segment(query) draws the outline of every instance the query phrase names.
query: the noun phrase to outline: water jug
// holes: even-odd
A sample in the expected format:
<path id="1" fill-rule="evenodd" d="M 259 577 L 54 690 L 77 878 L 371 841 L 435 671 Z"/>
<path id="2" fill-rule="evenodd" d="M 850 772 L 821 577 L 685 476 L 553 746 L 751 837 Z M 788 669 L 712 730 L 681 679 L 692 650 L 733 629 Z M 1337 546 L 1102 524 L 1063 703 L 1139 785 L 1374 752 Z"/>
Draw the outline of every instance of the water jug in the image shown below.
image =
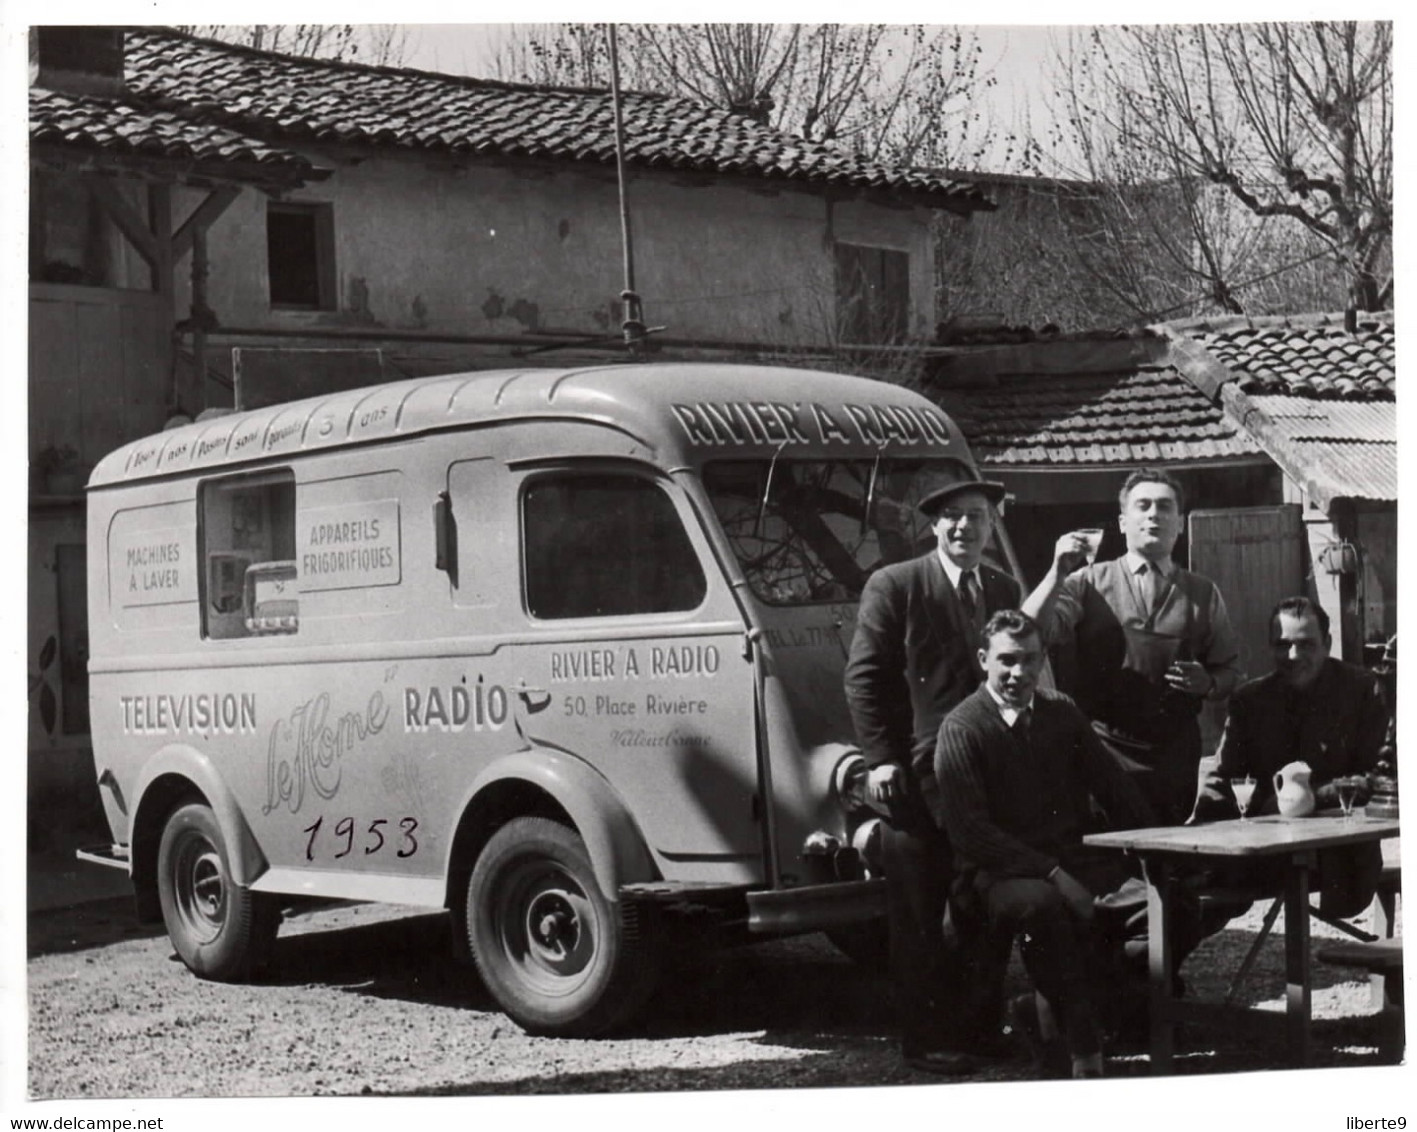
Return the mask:
<path id="1" fill-rule="evenodd" d="M 1296 818 L 1306 816 L 1315 810 L 1316 800 L 1310 782 L 1312 771 L 1307 762 L 1297 761 L 1288 764 L 1274 774 L 1274 785 L 1279 814 L 1287 818 Z"/>

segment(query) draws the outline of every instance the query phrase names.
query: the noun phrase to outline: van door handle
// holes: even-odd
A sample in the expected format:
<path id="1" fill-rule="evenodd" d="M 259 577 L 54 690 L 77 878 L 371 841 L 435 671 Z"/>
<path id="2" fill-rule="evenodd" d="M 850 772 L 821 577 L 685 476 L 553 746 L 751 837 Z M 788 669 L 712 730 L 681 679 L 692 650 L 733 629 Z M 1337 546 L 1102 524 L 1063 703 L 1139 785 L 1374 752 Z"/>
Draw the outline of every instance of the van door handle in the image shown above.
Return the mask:
<path id="1" fill-rule="evenodd" d="M 457 537 L 456 522 L 449 493 L 445 491 L 439 493 L 433 507 L 433 520 L 435 540 L 435 567 L 447 573 L 454 587 L 458 585 L 457 558 Z"/>
<path id="2" fill-rule="evenodd" d="M 545 709 L 551 701 L 551 695 L 546 689 L 530 687 L 525 683 L 524 679 L 519 679 L 516 692 L 526 708 L 528 714 L 535 714 Z M 536 698 L 536 702 L 532 701 Z"/>

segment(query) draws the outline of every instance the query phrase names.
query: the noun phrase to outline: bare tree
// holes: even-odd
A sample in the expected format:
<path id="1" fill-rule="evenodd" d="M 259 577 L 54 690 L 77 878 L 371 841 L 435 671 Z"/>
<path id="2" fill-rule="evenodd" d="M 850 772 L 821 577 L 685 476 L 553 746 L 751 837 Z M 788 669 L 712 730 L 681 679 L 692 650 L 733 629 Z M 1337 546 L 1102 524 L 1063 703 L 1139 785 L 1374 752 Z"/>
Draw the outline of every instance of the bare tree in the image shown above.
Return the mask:
<path id="1" fill-rule="evenodd" d="M 1060 59 L 1062 106 L 1047 143 L 1029 144 L 1031 167 L 1088 181 L 1110 190 L 1101 220 L 1114 236 L 1126 232 L 1145 245 L 1147 262 L 1107 254 L 1104 240 L 1078 254 L 1078 265 L 1126 296 L 1139 313 L 1154 317 L 1203 309 L 1245 311 L 1343 306 L 1367 311 L 1391 305 L 1392 161 L 1391 24 L 1339 23 L 1123 27 L 1094 29 Z"/>
<path id="2" fill-rule="evenodd" d="M 871 159 L 926 166 L 968 165 L 988 148 L 990 124 L 983 119 L 976 95 L 996 81 L 983 65 L 981 45 L 969 30 L 949 27 L 866 25 L 677 24 L 620 26 L 622 76 L 626 87 L 673 94 L 734 110 L 808 139 L 830 141 Z M 604 25 L 520 25 L 505 37 L 493 63 L 498 78 L 547 84 L 603 86 L 610 80 Z"/>
<path id="3" fill-rule="evenodd" d="M 193 35 L 290 55 L 395 66 L 401 64 L 407 51 L 407 29 L 403 25 L 387 24 L 352 25 L 314 25 L 186 25 L 177 29 Z"/>

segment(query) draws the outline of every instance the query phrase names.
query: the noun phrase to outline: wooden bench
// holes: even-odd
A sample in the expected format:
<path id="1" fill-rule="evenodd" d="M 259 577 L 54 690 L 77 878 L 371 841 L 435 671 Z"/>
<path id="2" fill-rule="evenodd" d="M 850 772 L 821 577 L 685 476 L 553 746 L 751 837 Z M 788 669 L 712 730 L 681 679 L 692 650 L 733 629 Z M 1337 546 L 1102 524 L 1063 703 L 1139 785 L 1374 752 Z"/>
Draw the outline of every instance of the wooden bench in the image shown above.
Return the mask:
<path id="1" fill-rule="evenodd" d="M 1397 838 L 1383 843 L 1384 862 L 1373 900 L 1373 932 L 1368 932 L 1344 921 L 1323 915 L 1315 906 L 1310 908 L 1310 915 L 1365 943 L 1393 939 L 1396 931 L 1396 901 L 1401 889 L 1400 843 Z M 1229 984 L 1225 998 L 1227 1004 L 1233 1002 L 1279 915 L 1284 900 L 1273 897 L 1256 936 Z M 1231 904 L 1258 903 L 1272 898 L 1269 891 L 1260 889 L 1226 888 L 1211 886 L 1198 891 L 1203 906 L 1214 903 Z M 1388 1006 L 1387 975 L 1384 970 L 1374 969 L 1370 972 L 1371 1004 L 1378 1010 Z"/>
<path id="2" fill-rule="evenodd" d="M 1403 963 L 1401 937 L 1390 937 L 1371 942 L 1345 941 L 1323 946 L 1317 952 L 1318 960 L 1333 966 L 1357 968 L 1368 971 L 1371 978 L 1380 978 L 1385 991 L 1384 1000 L 1381 1004 L 1379 1050 L 1385 1059 L 1400 1060 L 1404 1051 L 1405 1037 L 1404 1026 Z"/>

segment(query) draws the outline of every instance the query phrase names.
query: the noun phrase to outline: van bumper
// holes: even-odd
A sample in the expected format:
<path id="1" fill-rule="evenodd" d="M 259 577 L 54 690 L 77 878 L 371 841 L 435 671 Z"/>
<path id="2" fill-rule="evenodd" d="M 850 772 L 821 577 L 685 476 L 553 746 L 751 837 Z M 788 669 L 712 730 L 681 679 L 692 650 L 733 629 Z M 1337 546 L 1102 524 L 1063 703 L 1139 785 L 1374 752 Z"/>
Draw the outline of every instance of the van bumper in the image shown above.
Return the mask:
<path id="1" fill-rule="evenodd" d="M 748 929 L 757 933 L 785 933 L 817 930 L 875 919 L 886 915 L 886 892 L 884 879 L 868 879 L 752 892 L 747 893 L 749 910 Z"/>

